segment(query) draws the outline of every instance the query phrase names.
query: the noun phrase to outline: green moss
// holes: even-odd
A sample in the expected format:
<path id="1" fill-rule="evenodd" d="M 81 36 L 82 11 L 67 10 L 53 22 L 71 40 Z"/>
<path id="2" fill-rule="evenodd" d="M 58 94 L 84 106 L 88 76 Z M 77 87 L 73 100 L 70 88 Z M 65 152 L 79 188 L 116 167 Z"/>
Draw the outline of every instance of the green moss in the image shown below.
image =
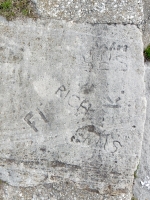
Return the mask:
<path id="1" fill-rule="evenodd" d="M 0 185 L 4 184 L 8 184 L 6 182 L 0 179 Z"/>
<path id="2" fill-rule="evenodd" d="M 137 170 L 139 169 L 139 165 L 137 165 L 137 168 L 134 172 L 134 178 L 135 180 L 138 176 L 137 175 Z"/>
<path id="3" fill-rule="evenodd" d="M 145 50 L 144 49 L 144 54 L 145 60 L 149 60 L 150 62 L 150 46 L 149 44 Z"/>
<path id="4" fill-rule="evenodd" d="M 35 6 L 31 0 L 0 0 L 0 15 L 4 16 L 8 20 L 12 20 L 17 17 L 22 17 L 26 16 L 32 18 L 37 18 L 38 16 L 36 12 Z"/>
<path id="5" fill-rule="evenodd" d="M 134 179 L 138 178 L 137 177 L 137 169 L 134 173 Z"/>
<path id="6" fill-rule="evenodd" d="M 137 200 L 137 198 L 133 197 L 132 196 L 131 200 Z"/>

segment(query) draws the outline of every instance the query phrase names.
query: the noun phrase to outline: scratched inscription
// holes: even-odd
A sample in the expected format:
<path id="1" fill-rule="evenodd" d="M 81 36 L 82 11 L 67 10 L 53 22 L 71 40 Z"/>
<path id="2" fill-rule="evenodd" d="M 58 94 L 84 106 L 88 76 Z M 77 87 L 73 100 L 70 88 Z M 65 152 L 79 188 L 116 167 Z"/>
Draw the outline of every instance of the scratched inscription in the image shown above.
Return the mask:
<path id="1" fill-rule="evenodd" d="M 85 114 L 86 114 L 91 111 L 93 111 L 92 106 L 92 105 L 88 99 L 83 99 L 83 96 L 82 98 L 79 96 L 75 94 L 72 94 L 70 90 L 67 90 L 65 86 L 63 85 L 59 87 L 55 93 L 56 94 L 60 93 L 59 94 L 59 96 L 62 98 L 66 99 L 66 102 L 67 100 L 69 106 L 73 108 L 75 108 L 76 112 L 76 116 L 80 111 L 83 112 Z"/>
<path id="2" fill-rule="evenodd" d="M 110 97 L 109 96 L 106 98 L 108 103 L 104 104 L 103 106 L 107 108 L 120 108 L 121 106 L 119 103 L 119 101 L 122 99 L 119 97 L 114 100 L 116 101 L 112 101 Z"/>
<path id="3" fill-rule="evenodd" d="M 110 153 L 114 153 L 117 152 L 118 148 L 121 148 L 122 146 L 121 142 L 116 139 L 113 138 L 111 133 L 105 133 L 108 132 L 101 127 L 98 127 L 92 124 L 89 125 L 85 125 L 81 127 L 79 127 L 70 139 L 71 143 L 74 143 L 80 145 L 84 145 L 101 148 L 105 151 Z M 82 113 L 86 116 L 88 114 L 92 112 L 94 116 L 95 111 L 92 107 L 92 103 L 87 99 L 83 99 L 83 96 L 82 98 L 78 95 L 72 94 L 72 92 L 65 86 L 63 85 L 59 87 L 55 93 L 56 95 L 59 94 L 59 97 L 64 99 L 64 101 L 68 102 L 68 106 L 75 109 L 75 116 L 78 117 L 78 115 Z M 103 96 L 105 103 L 102 104 L 98 109 L 102 110 L 103 115 L 107 113 L 109 111 L 106 109 L 117 109 L 121 108 L 121 97 L 118 97 L 113 100 L 108 95 L 105 99 Z M 94 82 L 89 88 L 88 86 L 88 90 L 90 90 L 94 88 Z M 84 88 L 84 91 L 81 87 L 83 93 L 85 93 Z M 104 116 L 102 116 L 103 120 L 104 122 Z"/>
<path id="4" fill-rule="evenodd" d="M 37 129 L 34 121 L 31 122 L 31 118 L 33 117 L 33 113 L 31 110 L 25 117 L 24 119 L 29 126 L 36 132 L 38 132 L 38 129 Z M 42 119 L 45 123 L 48 123 L 48 121 L 42 111 L 40 111 L 37 107 L 37 112 L 38 112 Z"/>
<path id="5" fill-rule="evenodd" d="M 117 152 L 118 148 L 121 148 L 122 146 L 121 142 L 117 140 L 115 140 L 112 136 L 113 133 L 106 133 L 106 130 L 104 130 L 100 129 L 93 125 L 88 125 L 77 129 L 75 133 L 71 138 L 71 142 L 74 143 L 82 145 L 82 144 L 104 149 L 104 151 L 111 153 L 113 153 Z"/>
<path id="6" fill-rule="evenodd" d="M 110 43 L 110 45 L 102 44 L 98 42 L 96 42 L 96 47 L 99 47 L 94 49 L 94 48 L 90 51 L 90 55 L 87 56 L 83 55 L 83 59 L 86 64 L 87 62 L 90 67 L 89 73 L 94 68 L 96 68 L 98 70 L 106 71 L 108 70 L 121 71 L 126 72 L 128 68 L 126 60 L 127 60 L 127 52 L 129 48 L 127 44 L 123 45 L 118 44 L 115 42 Z"/>
<path id="7" fill-rule="evenodd" d="M 34 121 L 32 122 L 30 121 L 33 116 L 33 113 L 31 112 L 29 112 L 25 117 L 24 119 L 31 128 L 36 132 L 38 132 L 38 130 L 35 126 L 35 122 Z"/>
<path id="8" fill-rule="evenodd" d="M 1 157 L 2 178 L 11 185 L 27 187 L 34 185 L 59 183 L 67 180 L 82 188 L 97 192 L 119 194 L 126 185 L 120 182 L 131 178 L 137 159 L 132 159 L 133 155 L 137 157 L 139 150 L 135 144 L 133 149 L 133 143 L 140 142 L 143 124 L 141 127 L 143 107 L 140 103 L 140 99 L 144 93 L 142 74 L 142 69 L 143 63 L 138 63 L 143 58 L 136 59 L 135 55 L 141 56 L 141 48 L 139 48 L 139 37 L 136 37 L 138 41 L 131 39 L 140 34 L 138 29 L 135 27 L 98 25 L 92 26 L 88 24 L 59 24 L 55 26 L 56 22 L 42 24 L 37 22 L 32 27 L 24 24 L 19 29 L 10 31 L 13 27 L 12 22 L 7 30 L 7 23 L 4 28 L 7 33 L 4 37 L 0 46 L 1 68 L 1 94 L 6 97 L 1 99 L 1 114 L 2 120 L 1 149 L 0 149 L 3 159 Z M 34 35 L 30 36 L 29 32 L 33 32 Z M 138 126 L 135 119 L 139 119 Z M 134 30 L 138 31 L 134 36 Z M 113 186 L 115 189 L 111 192 Z M 117 192 L 115 188 L 119 188 Z M 45 31 L 40 31 L 44 28 Z M 25 49 L 22 48 L 26 45 Z"/>
<path id="9" fill-rule="evenodd" d="M 24 49 L 22 48 L 18 48 L 14 45 L 15 46 L 11 45 L 8 45 L 8 42 L 7 44 L 3 45 L 5 44 L 0 44 L 0 61 L 1 63 L 3 59 L 3 62 L 14 63 L 19 63 L 23 58 L 23 53 Z M 14 50 L 15 47 L 15 52 Z"/>

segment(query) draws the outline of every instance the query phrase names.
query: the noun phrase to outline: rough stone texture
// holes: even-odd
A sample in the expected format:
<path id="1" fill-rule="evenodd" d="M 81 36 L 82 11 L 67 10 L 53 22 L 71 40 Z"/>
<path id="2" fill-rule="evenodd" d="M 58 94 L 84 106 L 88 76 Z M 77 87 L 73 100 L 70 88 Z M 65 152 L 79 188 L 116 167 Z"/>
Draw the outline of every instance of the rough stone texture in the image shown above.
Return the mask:
<path id="1" fill-rule="evenodd" d="M 1 194 L 0 199 L 3 200 L 29 200 L 129 200 L 131 199 L 129 194 L 121 194 L 118 196 L 111 196 L 108 191 L 108 195 L 101 195 L 95 190 L 91 191 L 85 188 L 86 189 L 80 189 L 76 187 L 73 183 L 63 182 L 58 183 L 60 184 L 54 183 L 39 185 L 36 187 L 18 187 L 6 186 L 8 185 L 3 186 L 3 190 L 1 190 Z"/>
<path id="2" fill-rule="evenodd" d="M 145 66 L 146 70 L 145 74 L 146 88 L 147 108 L 147 112 L 145 127 L 143 142 L 143 144 L 141 158 L 138 170 L 137 171 L 137 177 L 134 182 L 134 185 L 133 192 L 135 196 L 138 200 L 149 200 L 150 198 L 150 155 L 150 139 L 149 135 L 150 125 L 150 78 L 149 80 L 150 74 L 150 63 L 146 63 Z"/>
<path id="3" fill-rule="evenodd" d="M 139 167 L 137 171 L 137 177 L 134 182 L 133 192 L 135 196 L 138 200 L 149 200 L 150 198 L 150 135 L 150 119 L 149 121 L 150 115 L 150 70 L 150 63 L 148 62 L 146 63 L 145 64 L 145 73 L 146 91 L 147 105 L 147 109 L 146 114 L 147 112 L 145 127 L 143 142 L 142 152 L 140 162 Z M 145 0 L 143 1 L 144 5 L 144 18 L 143 35 L 143 39 L 144 47 L 146 48 L 149 43 L 150 45 L 150 4 L 149 0 Z"/>
<path id="4" fill-rule="evenodd" d="M 142 0 L 32 0 L 36 3 L 39 14 L 44 17 L 49 17 L 55 19 L 59 19 L 63 20 L 79 22 L 98 23 L 120 23 L 141 24 L 141 22 L 143 18 L 143 9 Z"/>
<path id="5" fill-rule="evenodd" d="M 146 48 L 148 44 L 149 46 L 150 42 L 150 4 L 149 0 L 143 0 L 144 8 L 144 19 L 143 34 L 143 39 L 144 47 Z"/>
<path id="6" fill-rule="evenodd" d="M 134 172 L 138 165 L 142 141 L 145 115 L 144 72 L 142 36 L 138 28 L 133 25 L 95 25 L 68 23 L 64 21 L 30 21 L 22 22 L 18 20 L 14 22 L 1 21 L 0 28 L 0 81 L 0 131 L 0 179 L 12 186 L 1 183 L 1 199 L 43 199 L 69 199 L 73 200 L 92 199 L 129 200 L 131 197 Z"/>

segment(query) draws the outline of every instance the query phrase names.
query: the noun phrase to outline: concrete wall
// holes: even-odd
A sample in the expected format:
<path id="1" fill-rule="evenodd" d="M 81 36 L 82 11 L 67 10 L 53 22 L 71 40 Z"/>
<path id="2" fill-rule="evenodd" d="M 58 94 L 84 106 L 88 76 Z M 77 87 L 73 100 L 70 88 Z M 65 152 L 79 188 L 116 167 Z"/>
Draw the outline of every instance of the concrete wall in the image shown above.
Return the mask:
<path id="1" fill-rule="evenodd" d="M 61 0 L 33 0 L 36 4 L 38 11 L 38 12 L 41 16 L 45 18 L 46 17 L 56 19 L 69 21 L 73 21 L 79 23 L 106 23 L 104 24 L 112 23 L 123 24 L 121 23 L 128 24 L 137 24 L 137 25 L 141 24 L 141 22 L 143 18 L 143 7 L 142 0 L 100 0 L 102 1 L 96 0 L 65 0 L 67 1 Z"/>
<path id="2" fill-rule="evenodd" d="M 87 4 L 70 2 L 69 11 L 65 2 L 57 2 L 64 11 L 60 17 L 57 6 L 50 1 L 37 1 L 37 7 L 42 17 L 38 21 L 18 19 L 12 22 L 0 20 L 0 79 L 0 112 L 1 136 L 0 143 L 0 177 L 1 181 L 0 196 L 3 200 L 32 199 L 36 200 L 71 199 L 91 199 L 130 200 L 132 196 L 132 190 L 134 174 L 140 159 L 144 129 L 146 105 L 144 75 L 145 71 L 144 67 L 142 33 L 136 25 L 140 25 L 143 16 L 141 2 L 115 2 L 114 7 L 118 10 L 116 21 L 113 14 L 114 10 L 109 9 L 113 1 L 101 3 L 97 8 L 89 2 L 86 14 L 81 13 L 81 18 L 73 8 L 83 11 Z M 105 5 L 105 10 L 101 19 L 102 13 L 99 6 Z M 133 7 L 131 11 L 127 5 Z M 131 12 L 134 17 L 131 21 Z M 126 23 L 129 25 L 123 25 L 119 23 Z M 56 6 L 55 12 L 51 11 Z M 89 14 L 91 7 L 93 11 Z M 109 21 L 115 23 L 110 25 Z M 53 13 L 57 13 L 54 18 Z"/>

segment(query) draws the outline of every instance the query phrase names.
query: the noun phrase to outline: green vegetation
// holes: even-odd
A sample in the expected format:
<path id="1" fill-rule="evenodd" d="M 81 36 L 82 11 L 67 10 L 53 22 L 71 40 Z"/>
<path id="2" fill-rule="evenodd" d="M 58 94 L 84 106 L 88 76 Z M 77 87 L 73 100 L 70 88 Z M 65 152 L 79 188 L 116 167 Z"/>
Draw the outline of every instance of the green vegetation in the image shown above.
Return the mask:
<path id="1" fill-rule="evenodd" d="M 138 199 L 133 196 L 131 199 L 132 200 L 136 200 Z"/>
<path id="2" fill-rule="evenodd" d="M 3 2 L 0 4 L 0 9 L 4 10 L 5 11 L 9 10 L 9 8 L 10 10 L 12 6 L 12 2 L 9 0 L 7 0 Z"/>
<path id="3" fill-rule="evenodd" d="M 150 46 L 149 44 L 145 50 L 144 49 L 144 54 L 145 60 L 149 60 L 150 62 Z"/>
<path id="4" fill-rule="evenodd" d="M 37 15 L 35 11 L 35 5 L 30 1 L 32 0 L 0 0 L 0 15 L 5 16 L 7 20 L 11 20 L 17 17 L 22 17 L 24 16 L 32 18 L 37 18 Z"/>
<path id="5" fill-rule="evenodd" d="M 0 185 L 4 184 L 8 184 L 6 182 L 0 179 Z"/>
<path id="6" fill-rule="evenodd" d="M 137 177 L 137 170 L 139 169 L 139 165 L 137 165 L 137 168 L 134 172 L 134 179 L 138 178 Z"/>
<path id="7" fill-rule="evenodd" d="M 134 179 L 137 178 L 137 169 L 134 173 Z"/>

